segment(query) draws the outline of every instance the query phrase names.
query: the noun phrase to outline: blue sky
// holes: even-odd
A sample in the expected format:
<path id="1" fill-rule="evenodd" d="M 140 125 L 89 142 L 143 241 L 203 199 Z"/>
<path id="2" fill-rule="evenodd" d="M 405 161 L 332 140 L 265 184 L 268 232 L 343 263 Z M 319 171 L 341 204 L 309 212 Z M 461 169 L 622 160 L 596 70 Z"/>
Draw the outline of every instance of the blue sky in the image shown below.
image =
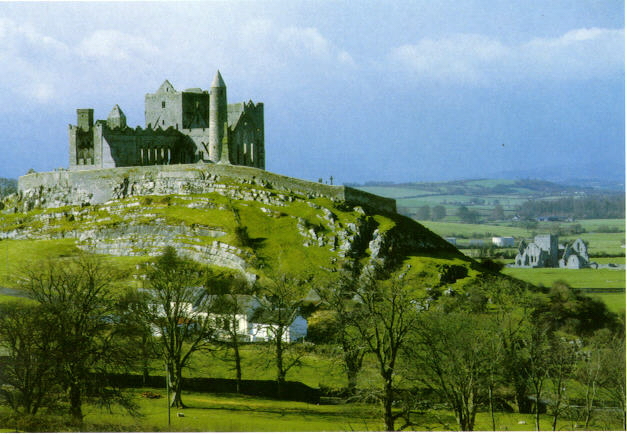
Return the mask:
<path id="1" fill-rule="evenodd" d="M 155 91 L 166 77 L 178 89 L 197 87 L 208 89 L 216 69 L 220 69 L 228 88 L 229 102 L 256 100 L 265 103 L 267 170 L 311 180 L 333 177 L 338 182 L 451 180 L 525 170 L 571 170 L 576 178 L 624 175 L 625 156 L 624 47 L 624 4 L 619 1 L 552 0 L 534 1 L 327 1 L 130 2 L 0 3 L 0 177 L 18 177 L 31 168 L 41 172 L 67 166 L 67 125 L 76 121 L 75 108 L 93 107 L 97 119 L 104 119 L 115 104 L 121 105 L 131 126 L 144 125 L 144 93 Z"/>

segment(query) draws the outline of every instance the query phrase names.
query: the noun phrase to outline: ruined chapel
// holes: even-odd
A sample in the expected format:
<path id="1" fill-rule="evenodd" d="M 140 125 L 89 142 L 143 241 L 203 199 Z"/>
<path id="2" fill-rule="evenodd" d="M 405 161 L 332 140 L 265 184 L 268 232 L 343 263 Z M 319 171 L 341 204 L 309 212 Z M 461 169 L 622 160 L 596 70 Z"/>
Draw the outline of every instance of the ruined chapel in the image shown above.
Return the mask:
<path id="1" fill-rule="evenodd" d="M 118 105 L 114 106 L 106 120 L 94 120 L 94 109 L 77 109 L 77 125 L 69 125 L 69 170 L 76 170 L 137 166 L 180 164 L 204 162 L 240 165 L 265 169 L 264 128 L 264 112 L 263 103 L 246 102 L 227 104 L 226 86 L 218 70 L 208 92 L 197 87 L 178 92 L 167 79 L 155 93 L 148 93 L 145 97 L 145 127 L 129 128 L 126 123 L 126 116 Z"/>

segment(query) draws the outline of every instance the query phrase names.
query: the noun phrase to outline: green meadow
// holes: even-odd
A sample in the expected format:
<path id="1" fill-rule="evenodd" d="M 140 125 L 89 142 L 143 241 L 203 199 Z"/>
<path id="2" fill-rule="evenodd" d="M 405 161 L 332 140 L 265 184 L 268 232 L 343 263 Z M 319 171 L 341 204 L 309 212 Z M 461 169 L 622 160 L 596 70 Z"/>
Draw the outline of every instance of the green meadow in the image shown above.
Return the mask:
<path id="1" fill-rule="evenodd" d="M 114 407 L 110 411 L 91 405 L 85 405 L 85 419 L 81 431 L 195 432 L 274 432 L 351 431 L 383 431 L 379 407 L 371 404 L 359 403 L 324 405 L 241 396 L 230 394 L 185 393 L 188 409 L 170 409 L 170 421 L 169 425 L 165 389 L 133 389 L 128 391 L 139 405 L 140 416 L 131 416 L 122 409 Z M 413 414 L 416 424 L 412 429 L 416 431 L 447 431 L 456 430 L 456 423 L 453 414 L 446 410 L 426 410 Z M 534 431 L 534 414 L 495 412 L 495 428 L 500 431 Z M 618 418 L 612 413 L 605 415 L 598 415 L 593 421 L 591 429 L 618 429 Z M 477 413 L 475 431 L 492 431 L 492 421 L 487 410 Z M 575 421 L 563 416 L 558 423 L 558 430 L 573 430 L 580 428 Z M 542 414 L 540 424 L 542 430 L 551 430 L 551 416 Z M 21 431 L 19 425 L 0 428 L 0 432 L 12 432 Z M 144 398 L 141 393 L 147 391 L 160 396 L 154 399 Z M 62 428 L 61 424 L 54 426 L 54 419 L 50 419 L 51 430 Z"/>

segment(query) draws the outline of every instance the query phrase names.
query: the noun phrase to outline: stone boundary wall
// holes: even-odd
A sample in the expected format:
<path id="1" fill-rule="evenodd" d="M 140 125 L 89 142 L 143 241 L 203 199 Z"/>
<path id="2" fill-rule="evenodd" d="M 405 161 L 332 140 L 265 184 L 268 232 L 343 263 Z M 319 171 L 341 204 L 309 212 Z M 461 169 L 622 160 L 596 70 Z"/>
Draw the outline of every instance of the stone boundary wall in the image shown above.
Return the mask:
<path id="1" fill-rule="evenodd" d="M 183 378 L 182 390 L 206 393 L 237 393 L 236 380 L 219 378 Z M 123 388 L 141 388 L 148 387 L 162 389 L 165 384 L 165 376 L 149 376 L 145 378 L 136 374 L 105 374 L 109 384 Z M 310 387 L 300 382 L 286 381 L 283 387 L 283 395 L 280 399 L 316 404 L 320 403 L 320 389 Z M 246 395 L 276 399 L 279 399 L 277 386 L 277 382 L 273 380 L 242 380 L 240 393 Z"/>
<path id="2" fill-rule="evenodd" d="M 36 201 L 34 207 L 57 207 L 67 205 L 97 204 L 116 199 L 137 195 L 197 194 L 214 191 L 215 187 L 231 180 L 237 183 L 257 185 L 302 195 L 310 198 L 325 197 L 352 205 L 390 213 L 396 213 L 396 201 L 349 187 L 328 185 L 289 177 L 246 166 L 198 163 L 192 164 L 112 168 L 106 169 L 76 170 L 69 171 L 65 170 L 27 174 L 18 179 L 18 196 Z"/>

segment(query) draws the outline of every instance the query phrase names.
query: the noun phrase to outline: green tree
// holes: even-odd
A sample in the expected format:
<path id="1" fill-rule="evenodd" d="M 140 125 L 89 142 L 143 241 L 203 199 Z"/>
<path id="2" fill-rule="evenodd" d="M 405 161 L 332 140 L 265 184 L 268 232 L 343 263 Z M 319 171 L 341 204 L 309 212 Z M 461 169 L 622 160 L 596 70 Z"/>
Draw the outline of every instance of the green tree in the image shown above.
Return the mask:
<path id="1" fill-rule="evenodd" d="M 460 206 L 457 211 L 457 215 L 463 223 L 472 224 L 478 223 L 479 219 L 479 214 L 475 211 L 469 209 L 465 206 Z"/>
<path id="2" fill-rule="evenodd" d="M 142 383 L 146 385 L 149 377 L 153 359 L 160 357 L 150 321 L 146 321 L 144 313 L 148 302 L 149 294 L 133 289 L 128 289 L 122 295 L 118 301 L 117 309 L 119 313 L 116 334 L 116 338 L 120 344 L 130 349 L 133 353 L 133 357 L 129 358 L 129 362 L 134 361 L 142 373 Z"/>
<path id="3" fill-rule="evenodd" d="M 554 335 L 551 340 L 551 353 L 549 361 L 550 388 L 549 389 L 549 403 L 548 407 L 552 417 L 552 430 L 556 432 L 558 419 L 568 405 L 566 384 L 573 376 L 578 350 L 573 337 L 569 337 Z"/>
<path id="4" fill-rule="evenodd" d="M 542 401 L 546 387 L 546 382 L 550 374 L 552 351 L 549 340 L 550 326 L 544 321 L 536 319 L 527 324 L 522 335 L 524 344 L 520 350 L 523 351 L 526 362 L 523 367 L 525 375 L 529 383 L 534 396 L 535 410 L 535 427 L 536 431 L 540 431 L 540 415 L 542 411 Z"/>
<path id="5" fill-rule="evenodd" d="M 444 219 L 446 216 L 446 208 L 442 205 L 435 205 L 432 209 L 432 219 L 438 221 Z"/>
<path id="6" fill-rule="evenodd" d="M 608 329 L 603 329 L 596 332 L 594 336 L 587 340 L 586 345 L 582 350 L 579 359 L 575 368 L 574 377 L 584 387 L 584 404 L 583 408 L 584 424 L 584 429 L 588 429 L 592 420 L 595 408 L 594 404 L 601 386 L 603 379 L 603 359 L 606 340 L 610 333 Z"/>
<path id="7" fill-rule="evenodd" d="M 419 220 L 429 220 L 431 217 L 431 209 L 428 205 L 424 205 L 419 207 L 418 206 L 416 213 L 416 219 Z"/>
<path id="8" fill-rule="evenodd" d="M 490 215 L 491 219 L 494 220 L 500 221 L 505 219 L 505 214 L 502 205 L 498 204 L 496 204 Z"/>
<path id="9" fill-rule="evenodd" d="M 626 352 L 625 341 L 624 328 L 614 333 L 605 333 L 604 337 L 599 337 L 602 343 L 599 347 L 601 354 L 602 373 L 601 380 L 601 386 L 609 398 L 621 409 L 623 431 L 627 428 L 626 398 L 627 394 L 626 386 L 627 382 L 626 377 L 626 361 L 625 356 Z"/>

